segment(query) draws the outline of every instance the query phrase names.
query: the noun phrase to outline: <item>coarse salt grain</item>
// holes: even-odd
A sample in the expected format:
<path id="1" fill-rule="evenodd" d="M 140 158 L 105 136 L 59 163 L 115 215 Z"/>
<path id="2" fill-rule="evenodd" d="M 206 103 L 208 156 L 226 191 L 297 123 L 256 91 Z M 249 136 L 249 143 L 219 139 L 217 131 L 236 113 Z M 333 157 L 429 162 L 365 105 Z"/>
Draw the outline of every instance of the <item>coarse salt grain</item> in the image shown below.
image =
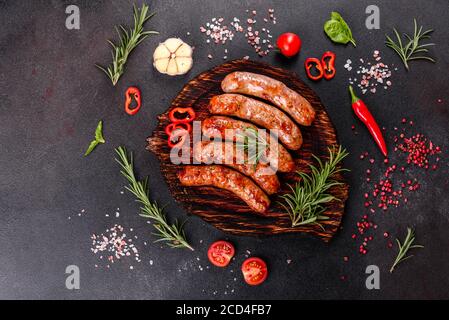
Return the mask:
<path id="1" fill-rule="evenodd" d="M 200 27 L 200 32 L 207 36 L 206 43 L 212 43 L 216 45 L 220 44 L 224 45 L 233 40 L 236 34 L 244 34 L 248 44 L 252 46 L 257 54 L 261 57 L 266 56 L 274 48 L 270 40 L 272 37 L 269 30 L 265 27 L 260 30 L 255 30 L 257 11 L 253 10 L 250 13 L 249 9 L 246 13 L 250 14 L 244 21 L 246 22 L 246 26 L 242 25 L 240 18 L 234 17 L 230 23 L 226 25 L 224 17 L 216 18 L 216 16 L 204 25 Z M 270 20 L 272 24 L 276 24 L 276 18 L 274 15 L 274 9 L 269 9 L 267 17 L 263 19 L 266 23 Z M 225 54 L 222 58 L 226 60 L 228 57 L 228 49 L 225 49 Z M 210 54 L 207 58 L 211 59 Z"/>
<path id="2" fill-rule="evenodd" d="M 91 250 L 95 255 L 99 255 L 99 261 L 103 260 L 103 255 L 106 255 L 106 259 L 109 263 L 113 264 L 124 257 L 133 257 L 135 261 L 140 262 L 138 250 L 132 242 L 132 239 L 128 239 L 123 227 L 117 224 L 112 227 L 108 229 L 103 233 L 99 235 L 93 234 L 91 237 L 92 243 Z M 105 266 L 108 268 L 111 266 L 109 264 Z M 131 265 L 129 269 L 134 269 Z"/>
<path id="3" fill-rule="evenodd" d="M 391 78 L 392 73 L 389 66 L 380 61 L 382 58 L 379 50 L 374 50 L 373 57 L 377 63 L 366 62 L 365 64 L 365 60 L 361 58 L 359 60 L 361 64 L 356 68 L 356 73 L 362 75 L 362 79 L 357 83 L 357 79 L 348 78 L 350 84 L 356 83 L 357 85 L 362 91 L 362 94 L 366 94 L 368 92 L 375 94 L 377 91 L 376 87 L 379 85 L 386 91 L 392 84 L 391 80 L 384 81 L 387 85 L 383 86 L 384 80 Z M 352 69 L 351 64 L 352 62 L 349 58 L 344 66 L 347 71 L 351 71 Z"/>

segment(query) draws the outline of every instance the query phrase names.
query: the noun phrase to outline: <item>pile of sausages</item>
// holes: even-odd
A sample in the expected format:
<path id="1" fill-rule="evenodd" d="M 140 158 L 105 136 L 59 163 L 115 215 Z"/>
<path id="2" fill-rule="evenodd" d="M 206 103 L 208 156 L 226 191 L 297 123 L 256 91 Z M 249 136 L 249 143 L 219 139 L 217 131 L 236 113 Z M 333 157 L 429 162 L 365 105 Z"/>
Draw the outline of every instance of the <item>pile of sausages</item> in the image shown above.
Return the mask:
<path id="1" fill-rule="evenodd" d="M 302 135 L 298 125 L 310 126 L 315 119 L 315 111 L 309 102 L 303 97 L 279 81 L 263 75 L 246 72 L 235 72 L 226 76 L 221 85 L 224 94 L 215 96 L 210 100 L 208 108 L 213 115 L 202 122 L 202 134 L 209 138 L 219 137 L 225 142 L 209 141 L 199 142 L 193 146 L 193 154 L 195 159 L 202 163 L 222 163 L 226 165 L 214 165 L 186 166 L 177 174 L 182 185 L 189 186 L 211 186 L 227 190 L 232 192 L 246 202 L 249 207 L 257 213 L 262 214 L 267 211 L 270 205 L 269 195 L 276 193 L 281 186 L 275 171 L 271 172 L 269 167 L 270 159 L 266 162 L 259 162 L 255 165 L 248 163 L 242 163 L 236 159 L 236 152 L 230 153 L 234 159 L 229 159 L 225 151 L 235 147 L 241 136 L 233 135 L 231 142 L 224 132 L 230 129 L 236 132 L 243 132 L 249 128 L 258 130 L 259 126 L 270 131 L 276 131 L 278 139 L 282 144 L 272 145 L 271 140 L 266 156 L 276 162 L 279 172 L 290 172 L 295 170 L 295 164 L 287 149 L 298 150 L 302 144 Z M 277 154 L 271 154 L 270 149 L 276 150 Z M 257 100 L 247 96 L 251 96 L 261 99 Z"/>

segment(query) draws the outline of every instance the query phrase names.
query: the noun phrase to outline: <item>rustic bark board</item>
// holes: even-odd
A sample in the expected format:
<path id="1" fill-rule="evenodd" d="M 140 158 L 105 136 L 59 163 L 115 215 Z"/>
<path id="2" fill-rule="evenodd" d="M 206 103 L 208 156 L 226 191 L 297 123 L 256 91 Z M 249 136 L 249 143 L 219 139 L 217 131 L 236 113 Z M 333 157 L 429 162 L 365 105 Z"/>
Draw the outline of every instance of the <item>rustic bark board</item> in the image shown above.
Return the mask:
<path id="1" fill-rule="evenodd" d="M 167 112 L 159 116 L 159 123 L 152 136 L 147 139 L 148 143 L 147 149 L 156 154 L 161 163 L 161 171 L 175 200 L 181 203 L 189 214 L 195 214 L 222 231 L 236 235 L 255 236 L 288 233 L 305 233 L 317 236 L 327 243 L 337 231 L 340 225 L 349 188 L 341 174 L 335 178 L 344 184 L 331 190 L 332 194 L 342 201 L 332 201 L 325 213 L 330 219 L 322 222 L 323 229 L 316 225 L 303 226 L 292 228 L 290 219 L 283 208 L 278 204 L 279 196 L 288 191 L 288 185 L 296 182 L 298 178 L 296 173 L 278 174 L 282 185 L 279 193 L 271 197 L 272 203 L 266 217 L 258 216 L 241 200 L 230 192 L 212 187 L 185 187 L 180 184 L 177 177 L 177 172 L 181 169 L 181 165 L 173 165 L 170 160 L 170 151 L 167 145 L 167 137 L 163 129 L 169 124 L 168 114 L 171 109 L 177 107 L 191 107 L 197 112 L 197 120 L 202 120 L 211 115 L 206 108 L 211 97 L 222 93 L 220 84 L 226 75 L 235 71 L 247 71 L 266 75 L 281 81 L 294 90 L 298 92 L 310 102 L 317 112 L 317 117 L 311 127 L 301 127 L 304 141 L 302 148 L 298 151 L 291 151 L 298 170 L 309 172 L 308 164 L 313 163 L 312 153 L 325 161 L 328 156 L 328 147 L 338 144 L 336 133 L 335 129 L 318 96 L 294 74 L 288 71 L 265 64 L 246 60 L 236 60 L 216 67 L 199 75 L 188 83 L 173 101 Z"/>

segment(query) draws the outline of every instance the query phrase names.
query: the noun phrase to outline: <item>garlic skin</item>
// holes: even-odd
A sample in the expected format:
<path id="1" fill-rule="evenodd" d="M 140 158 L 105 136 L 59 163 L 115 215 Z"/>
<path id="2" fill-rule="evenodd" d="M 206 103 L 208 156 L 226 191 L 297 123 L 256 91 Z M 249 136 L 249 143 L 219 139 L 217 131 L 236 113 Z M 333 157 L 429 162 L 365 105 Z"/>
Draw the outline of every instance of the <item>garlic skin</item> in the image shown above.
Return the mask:
<path id="1" fill-rule="evenodd" d="M 193 64 L 193 60 L 192 56 L 193 52 L 192 47 L 184 42 L 178 38 L 169 38 L 164 42 L 159 45 L 156 49 L 153 55 L 153 64 L 156 69 L 161 73 L 173 76 L 186 74 L 192 68 Z"/>

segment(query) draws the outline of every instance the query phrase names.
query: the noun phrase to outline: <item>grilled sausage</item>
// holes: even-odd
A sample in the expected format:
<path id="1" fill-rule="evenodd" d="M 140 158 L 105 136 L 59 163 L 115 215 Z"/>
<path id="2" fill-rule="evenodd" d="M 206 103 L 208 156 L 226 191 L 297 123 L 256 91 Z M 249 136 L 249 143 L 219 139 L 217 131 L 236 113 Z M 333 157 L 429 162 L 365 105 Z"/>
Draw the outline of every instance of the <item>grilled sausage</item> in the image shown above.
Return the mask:
<path id="1" fill-rule="evenodd" d="M 243 142 L 239 138 L 238 134 L 244 134 L 247 129 L 259 130 L 256 126 L 250 123 L 223 116 L 212 116 L 202 121 L 202 134 L 208 138 L 219 137 L 224 140 L 226 139 L 226 130 L 234 130 L 232 137 L 228 140 Z M 265 140 L 270 143 L 264 156 L 265 160 L 271 164 L 275 164 L 280 172 L 290 172 L 295 170 L 295 164 L 289 152 L 280 144 L 275 141 L 268 139 L 268 132 Z"/>
<path id="2" fill-rule="evenodd" d="M 187 186 L 212 186 L 230 191 L 247 203 L 249 207 L 258 213 L 263 214 L 268 208 L 270 204 L 270 201 L 268 197 L 252 180 L 238 172 L 223 166 L 215 165 L 208 166 L 186 166 L 178 173 L 178 177 L 182 185 Z"/>
<path id="3" fill-rule="evenodd" d="M 230 167 L 250 177 L 268 194 L 274 194 L 280 189 L 280 183 L 274 171 L 270 167 L 270 166 L 261 162 L 251 164 L 245 151 L 236 147 L 234 143 L 230 142 L 212 141 L 202 141 L 197 143 L 196 143 L 193 149 L 193 155 L 196 160 L 201 163 L 212 164 L 222 164 Z"/>
<path id="4" fill-rule="evenodd" d="M 286 115 L 280 110 L 272 106 L 251 98 L 236 94 L 225 94 L 221 95 L 215 96 L 210 100 L 209 107 L 209 111 L 214 114 L 233 116 L 248 120 L 258 125 L 271 130 L 278 130 L 278 136 L 282 143 L 288 148 L 294 150 L 298 150 L 302 144 L 302 135 L 297 125 Z"/>
<path id="5" fill-rule="evenodd" d="M 310 126 L 315 118 L 315 111 L 311 105 L 306 99 L 296 92 L 287 87 L 286 85 L 279 81 L 263 75 L 246 72 L 235 72 L 226 76 L 222 83 L 222 90 L 227 93 L 237 93 L 250 95 L 269 101 L 286 112 L 299 124 L 306 126 Z"/>

